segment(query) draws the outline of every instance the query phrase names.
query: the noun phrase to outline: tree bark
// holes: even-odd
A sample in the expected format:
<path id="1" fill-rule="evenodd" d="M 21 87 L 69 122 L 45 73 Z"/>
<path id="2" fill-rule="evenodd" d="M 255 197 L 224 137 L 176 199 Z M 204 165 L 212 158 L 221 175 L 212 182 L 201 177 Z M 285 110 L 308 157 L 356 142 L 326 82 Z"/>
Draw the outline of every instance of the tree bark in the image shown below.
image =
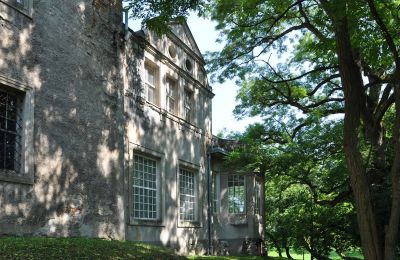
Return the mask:
<path id="1" fill-rule="evenodd" d="M 378 260 L 383 259 L 383 250 L 378 231 L 371 201 L 371 196 L 366 174 L 366 170 L 359 149 L 359 143 L 358 136 L 360 132 L 360 119 L 362 110 L 365 104 L 365 96 L 361 74 L 354 60 L 345 12 L 346 8 L 346 4 L 343 0 L 338 2 L 336 7 L 344 13 L 333 18 L 334 22 L 336 38 L 336 48 L 339 62 L 341 79 L 344 90 L 345 100 L 344 139 L 344 150 L 346 158 L 346 162 L 350 177 L 357 213 L 358 224 L 361 238 L 362 249 L 366 260 Z M 339 9 L 337 5 L 341 5 Z"/>
<path id="2" fill-rule="evenodd" d="M 271 238 L 271 239 L 273 243 L 275 248 L 277 249 L 279 257 L 282 257 L 282 252 L 277 240 L 273 235 L 268 232 L 266 232 L 266 235 Z"/>
<path id="3" fill-rule="evenodd" d="M 398 81 L 395 85 L 395 113 L 396 117 L 393 130 L 393 135 L 394 157 L 391 171 L 392 181 L 392 202 L 391 213 L 388 227 L 385 227 L 386 231 L 385 236 L 385 259 L 388 260 L 396 259 L 395 254 L 398 236 L 399 227 L 400 211 L 400 85 L 400 81 L 399 77 L 396 77 L 397 81 Z"/>
<path id="4" fill-rule="evenodd" d="M 285 252 L 288 259 L 293 259 L 293 258 L 290 254 L 290 249 L 285 243 Z"/>

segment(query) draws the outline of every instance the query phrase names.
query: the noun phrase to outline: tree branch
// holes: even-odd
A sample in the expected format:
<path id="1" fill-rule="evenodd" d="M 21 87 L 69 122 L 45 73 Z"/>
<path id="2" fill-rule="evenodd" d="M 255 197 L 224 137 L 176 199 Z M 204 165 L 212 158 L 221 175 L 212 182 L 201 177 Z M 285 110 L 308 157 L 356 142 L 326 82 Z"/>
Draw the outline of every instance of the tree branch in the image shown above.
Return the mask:
<path id="1" fill-rule="evenodd" d="M 379 14 L 373 1 L 371 0 L 366 0 L 371 11 L 371 13 L 373 17 L 377 23 L 382 32 L 386 42 L 388 44 L 389 48 L 393 55 L 394 61 L 396 65 L 396 71 L 400 70 L 400 63 L 399 54 L 398 52 L 392 36 L 389 31 L 385 24 L 379 15 Z"/>
<path id="2" fill-rule="evenodd" d="M 322 32 L 315 27 L 310 21 L 307 14 L 303 8 L 302 3 L 300 3 L 298 4 L 299 8 L 299 11 L 301 15 L 304 19 L 305 20 L 304 24 L 307 29 L 311 32 L 319 39 L 322 41 L 325 41 L 326 39 L 326 38 L 322 33 Z"/>
<path id="3" fill-rule="evenodd" d="M 276 81 L 271 80 L 267 78 L 264 79 L 271 83 L 278 84 L 292 81 L 300 79 L 310 74 L 317 72 L 324 71 L 332 69 L 337 69 L 340 67 L 336 66 L 322 66 L 324 67 L 320 67 L 314 68 L 314 69 L 304 73 L 298 76 L 292 78 L 284 79 Z M 336 73 L 335 75 L 337 75 Z M 283 78 L 282 76 L 281 78 Z"/>
<path id="4" fill-rule="evenodd" d="M 331 80 L 336 78 L 340 78 L 340 74 L 334 74 L 326 78 L 322 81 L 316 85 L 316 86 L 312 91 L 307 93 L 307 96 L 311 96 L 315 94 L 324 84 L 331 82 Z"/>

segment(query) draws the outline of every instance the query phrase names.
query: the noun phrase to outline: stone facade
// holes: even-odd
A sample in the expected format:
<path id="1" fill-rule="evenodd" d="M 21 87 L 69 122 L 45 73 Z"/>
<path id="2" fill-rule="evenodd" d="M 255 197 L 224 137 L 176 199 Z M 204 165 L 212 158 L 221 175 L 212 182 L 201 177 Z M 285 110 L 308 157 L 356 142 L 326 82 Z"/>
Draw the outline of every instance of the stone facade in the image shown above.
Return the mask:
<path id="1" fill-rule="evenodd" d="M 244 245 L 246 239 L 262 239 L 262 218 L 250 213 L 233 216 L 223 207 L 226 200 L 224 174 L 218 167 L 218 156 L 207 153 L 212 145 L 211 118 L 212 91 L 208 84 L 203 59 L 186 24 L 171 23 L 171 33 L 161 36 L 145 31 L 127 33 L 122 27 L 122 4 L 118 1 L 78 1 L 0 0 L 0 77 L 0 96 L 17 101 L 8 105 L 18 108 L 15 115 L 5 108 L 1 111 L 0 144 L 3 148 L 0 163 L 0 234 L 63 236 L 84 236 L 150 242 L 172 247 L 183 253 L 191 251 L 203 252 L 207 249 L 209 220 L 207 216 L 207 175 L 218 172 L 221 196 L 220 211 L 214 212 L 212 234 L 213 241 L 226 240 L 229 244 L 224 253 L 246 253 L 246 249 L 238 252 L 236 244 Z M 246 200 L 254 200 L 255 175 L 250 173 L 246 178 Z M 225 222 L 227 218 L 242 218 L 246 219 L 239 224 Z M 254 212 L 252 203 L 246 203 L 246 212 Z M 15 120 L 16 127 L 10 128 Z"/>

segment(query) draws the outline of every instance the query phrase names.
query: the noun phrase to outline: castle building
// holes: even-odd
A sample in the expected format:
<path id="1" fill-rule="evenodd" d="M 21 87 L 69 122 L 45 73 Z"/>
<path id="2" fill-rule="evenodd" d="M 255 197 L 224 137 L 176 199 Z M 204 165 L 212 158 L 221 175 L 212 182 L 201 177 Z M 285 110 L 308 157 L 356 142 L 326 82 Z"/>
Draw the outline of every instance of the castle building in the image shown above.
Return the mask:
<path id="1" fill-rule="evenodd" d="M 87 236 L 147 242 L 175 248 L 180 254 L 190 252 L 224 254 L 259 253 L 263 236 L 263 179 L 255 174 L 225 167 L 223 158 L 230 150 L 228 140 L 218 139 L 212 135 L 212 99 L 214 95 L 207 79 L 204 60 L 186 23 L 170 22 L 171 32 L 161 35 L 145 30 L 134 32 L 123 26 L 122 3 L 118 1 L 78 1 L 0 0 L 0 153 L 0 235 Z"/>

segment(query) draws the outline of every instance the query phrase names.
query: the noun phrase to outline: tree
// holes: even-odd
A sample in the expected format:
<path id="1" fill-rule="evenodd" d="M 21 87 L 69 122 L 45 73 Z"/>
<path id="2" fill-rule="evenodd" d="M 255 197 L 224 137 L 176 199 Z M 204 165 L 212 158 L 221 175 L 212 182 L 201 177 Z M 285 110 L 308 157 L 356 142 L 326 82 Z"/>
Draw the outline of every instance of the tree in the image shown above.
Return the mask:
<path id="1" fill-rule="evenodd" d="M 228 137 L 241 140 L 242 147 L 230 154 L 227 165 L 246 166 L 249 171 L 258 171 L 265 174 L 266 237 L 280 253 L 283 248 L 290 259 L 289 248 L 308 250 L 315 259 L 327 259 L 333 247 L 338 254 L 343 256 L 350 248 L 359 246 L 358 236 L 354 231 L 355 213 L 352 200 L 342 146 L 342 137 L 341 133 L 343 126 L 342 120 L 334 119 L 322 125 L 318 120 L 299 130 L 298 136 L 294 139 L 287 135 L 285 123 L 271 122 L 267 124 L 257 124 L 249 126 L 243 134 L 236 134 Z M 265 137 L 270 130 L 275 130 L 275 136 L 279 135 L 286 142 L 265 144 Z"/>
<path id="2" fill-rule="evenodd" d="M 400 210 L 400 60 L 398 51 L 399 41 L 399 0 L 212 0 L 206 6 L 220 29 L 225 46 L 222 52 L 214 54 L 210 71 L 220 71 L 219 80 L 238 76 L 243 86 L 238 112 L 253 115 L 257 114 L 264 115 L 273 114 L 276 108 L 285 109 L 291 117 L 298 119 L 298 124 L 291 129 L 290 134 L 294 137 L 303 126 L 307 125 L 310 117 L 324 118 L 339 113 L 344 113 L 344 151 L 356 208 L 363 252 L 366 259 L 394 259 L 398 238 Z M 198 0 L 186 5 L 184 1 L 142 1 L 130 0 L 136 16 L 146 13 L 162 18 L 173 17 L 177 14 L 184 14 L 188 8 L 199 8 L 204 11 L 205 1 Z M 383 118 L 392 107 L 394 112 L 393 132 L 389 135 Z M 274 65 L 269 58 L 270 52 L 289 55 L 285 63 Z M 365 145 L 370 148 L 367 154 L 362 153 Z M 270 134 L 265 138 L 281 140 Z M 259 88 L 258 92 L 246 91 Z M 297 117 L 295 110 L 303 114 Z M 179 6 L 185 6 L 180 13 Z"/>
<path id="3" fill-rule="evenodd" d="M 168 22 L 172 20 L 182 20 L 189 15 L 189 11 L 196 11 L 200 14 L 204 13 L 205 2 L 198 0 L 176 0 L 172 1 L 158 0 L 123 0 L 124 5 L 126 10 L 129 10 L 131 17 L 138 20 L 142 20 L 142 24 L 152 30 L 158 33 L 162 33 L 169 30 L 168 26 Z"/>
<path id="4" fill-rule="evenodd" d="M 397 47 L 400 42 L 398 8 L 400 2 L 396 0 L 290 0 L 239 0 L 235 1 L 217 0 L 212 3 L 212 19 L 218 22 L 217 28 L 221 30 L 225 46 L 221 53 L 213 53 L 211 71 L 220 70 L 219 80 L 238 76 L 243 89 L 239 94 L 240 104 L 236 111 L 243 114 L 267 116 L 274 113 L 274 109 L 286 110 L 289 116 L 297 120 L 298 124 L 289 131 L 293 137 L 307 124 L 310 118 L 326 118 L 336 114 L 344 113 L 344 152 L 356 209 L 363 252 L 366 259 L 394 259 L 399 228 L 400 206 L 400 60 Z M 394 108 L 394 121 L 390 135 L 383 119 L 391 108 Z M 285 63 L 273 64 L 270 59 L 270 52 L 288 56 Z M 281 142 L 280 137 L 270 133 L 265 139 Z M 368 154 L 363 153 L 365 145 L 369 150 Z M 386 192 L 387 196 L 378 196 Z"/>

